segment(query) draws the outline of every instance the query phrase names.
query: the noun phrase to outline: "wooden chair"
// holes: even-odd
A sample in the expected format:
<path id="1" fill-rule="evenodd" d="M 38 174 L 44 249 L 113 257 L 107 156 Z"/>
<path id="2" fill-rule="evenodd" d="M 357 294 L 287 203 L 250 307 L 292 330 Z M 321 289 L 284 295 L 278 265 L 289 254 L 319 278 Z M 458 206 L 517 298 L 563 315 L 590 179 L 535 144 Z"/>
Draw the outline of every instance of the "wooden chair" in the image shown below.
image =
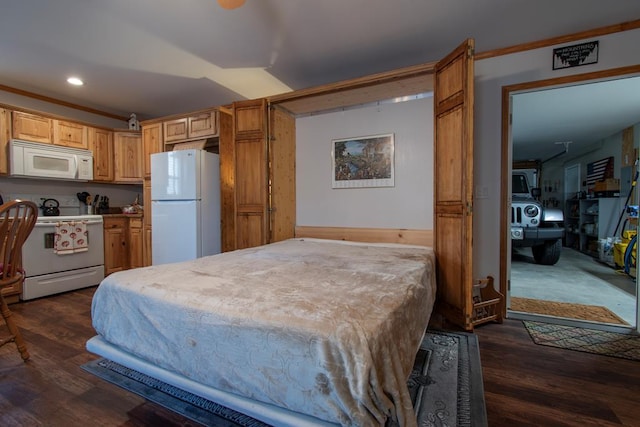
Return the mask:
<path id="1" fill-rule="evenodd" d="M 14 341 L 24 362 L 30 357 L 23 339 L 15 323 L 10 310 L 2 294 L 5 288 L 20 286 L 24 279 L 24 271 L 22 267 L 22 246 L 33 229 L 38 215 L 38 208 L 33 202 L 27 201 L 14 200 L 0 205 L 0 310 L 10 334 L 6 339 L 0 339 L 0 347 Z"/>

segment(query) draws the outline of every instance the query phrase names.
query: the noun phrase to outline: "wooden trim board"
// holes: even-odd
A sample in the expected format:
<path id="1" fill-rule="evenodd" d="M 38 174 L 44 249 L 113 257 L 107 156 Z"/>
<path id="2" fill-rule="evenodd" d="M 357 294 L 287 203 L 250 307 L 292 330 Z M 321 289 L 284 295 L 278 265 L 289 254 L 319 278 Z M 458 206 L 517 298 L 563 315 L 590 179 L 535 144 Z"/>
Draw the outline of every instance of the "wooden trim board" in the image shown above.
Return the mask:
<path id="1" fill-rule="evenodd" d="M 395 243 L 416 245 L 433 247 L 433 230 L 402 229 L 362 228 L 340 227 L 297 226 L 295 228 L 295 237 L 301 237 L 340 240 L 374 243 Z"/>

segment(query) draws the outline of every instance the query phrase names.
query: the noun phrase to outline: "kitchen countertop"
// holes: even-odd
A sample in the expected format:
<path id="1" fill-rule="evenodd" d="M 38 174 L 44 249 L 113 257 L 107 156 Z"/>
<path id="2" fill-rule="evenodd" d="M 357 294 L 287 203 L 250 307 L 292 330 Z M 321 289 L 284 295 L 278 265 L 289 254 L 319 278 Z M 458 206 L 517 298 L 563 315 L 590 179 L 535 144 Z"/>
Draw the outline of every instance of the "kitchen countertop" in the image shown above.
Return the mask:
<path id="1" fill-rule="evenodd" d="M 111 213 L 107 214 L 99 214 L 105 218 L 111 218 L 124 217 L 141 218 L 144 216 L 143 213 L 130 214 L 118 213 Z"/>

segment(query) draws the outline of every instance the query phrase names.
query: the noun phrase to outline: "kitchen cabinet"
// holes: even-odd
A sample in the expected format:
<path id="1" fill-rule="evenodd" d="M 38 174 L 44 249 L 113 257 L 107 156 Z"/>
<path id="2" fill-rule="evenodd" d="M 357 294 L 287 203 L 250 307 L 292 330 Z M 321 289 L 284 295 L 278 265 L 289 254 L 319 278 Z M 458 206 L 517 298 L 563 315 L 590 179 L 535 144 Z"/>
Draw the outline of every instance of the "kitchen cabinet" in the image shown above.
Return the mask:
<path id="1" fill-rule="evenodd" d="M 93 180 L 95 181 L 112 182 L 114 179 L 114 159 L 113 132 L 109 130 L 89 127 L 88 132 L 88 142 L 89 148 L 93 153 L 93 169 L 94 167 Z"/>
<path id="2" fill-rule="evenodd" d="M 163 135 L 165 144 L 181 142 L 194 139 L 213 137 L 218 135 L 218 111 L 216 109 L 195 113 L 188 116 L 167 120 L 163 122 Z"/>
<path id="3" fill-rule="evenodd" d="M 265 99 L 234 102 L 233 107 L 233 143 L 231 147 L 224 140 L 220 144 L 220 155 L 222 176 L 225 181 L 226 171 L 231 167 L 233 171 L 232 187 L 233 197 L 228 198 L 234 202 L 232 209 L 236 214 L 232 224 L 224 220 L 226 216 L 223 211 L 223 241 L 229 243 L 225 236 L 232 233 L 235 238 L 235 248 L 224 247 L 225 250 L 241 249 L 278 241 L 293 237 L 295 222 L 295 118 L 279 109 L 273 109 L 269 115 Z M 223 199 L 226 200 L 229 190 L 223 181 Z M 270 120 L 271 135 L 267 135 L 267 124 Z"/>
<path id="4" fill-rule="evenodd" d="M 156 123 L 144 124 L 142 128 L 143 158 L 143 204 L 145 214 L 143 220 L 142 252 L 143 254 L 142 265 L 147 266 L 151 265 L 152 254 L 151 237 L 152 233 L 151 214 L 151 167 L 150 156 L 155 153 L 163 151 L 163 125 L 160 121 Z"/>
<path id="5" fill-rule="evenodd" d="M 11 115 L 9 110 L 0 107 L 0 174 L 8 174 L 9 165 L 8 152 L 8 144 L 11 137 Z"/>
<path id="6" fill-rule="evenodd" d="M 19 111 L 13 111 L 12 116 L 12 122 L 13 126 L 12 133 L 12 138 L 28 141 L 44 143 L 53 143 L 53 126 L 52 119 L 42 116 Z"/>
<path id="7" fill-rule="evenodd" d="M 128 225 L 128 235 L 127 235 L 129 247 L 129 268 L 136 268 L 144 266 L 143 251 L 144 244 L 143 223 L 142 218 L 129 218 Z"/>
<path id="8" fill-rule="evenodd" d="M 105 276 L 114 272 L 143 266 L 143 221 L 142 216 L 116 215 L 107 215 L 103 217 L 104 221 L 103 225 L 104 229 L 104 246 Z"/>
<path id="9" fill-rule="evenodd" d="M 151 220 L 152 218 L 151 187 L 151 182 L 150 178 L 144 180 L 143 187 L 143 202 L 144 210 L 143 225 L 144 229 L 143 254 L 143 265 L 148 266 L 152 264 L 152 224 Z"/>
<path id="10" fill-rule="evenodd" d="M 188 122 L 187 118 L 180 118 L 167 121 L 163 123 L 163 129 L 164 139 L 165 143 L 174 142 L 184 140 L 188 138 L 188 129 L 187 131 Z"/>
<path id="11" fill-rule="evenodd" d="M 73 148 L 84 149 L 88 149 L 88 141 L 87 126 L 78 123 L 54 119 L 53 122 L 53 144 Z"/>
<path id="12" fill-rule="evenodd" d="M 127 218 L 123 217 L 104 217 L 104 260 L 105 276 L 111 273 L 124 270 L 128 268 L 128 264 L 127 229 Z"/>
<path id="13" fill-rule="evenodd" d="M 143 165 L 142 158 L 143 152 L 142 148 L 141 135 L 139 131 L 122 131 L 116 130 L 114 133 L 114 181 L 121 183 L 141 183 L 143 179 L 143 173 L 142 169 Z"/>
<path id="14" fill-rule="evenodd" d="M 145 179 L 151 176 L 150 156 L 151 154 L 163 151 L 162 136 L 162 125 L 160 122 L 142 126 L 143 161 L 143 176 Z"/>

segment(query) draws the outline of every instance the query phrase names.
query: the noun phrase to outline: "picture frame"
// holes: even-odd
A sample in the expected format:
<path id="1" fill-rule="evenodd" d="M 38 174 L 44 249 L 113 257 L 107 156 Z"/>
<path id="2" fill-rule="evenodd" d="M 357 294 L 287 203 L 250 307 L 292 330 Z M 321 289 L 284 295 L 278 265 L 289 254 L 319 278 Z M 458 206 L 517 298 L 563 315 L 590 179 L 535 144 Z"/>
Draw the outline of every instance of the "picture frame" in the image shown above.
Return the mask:
<path id="1" fill-rule="evenodd" d="M 395 139 L 393 133 L 337 139 L 332 140 L 332 188 L 336 189 L 351 188 L 394 187 L 395 183 L 394 178 L 395 173 L 394 164 Z"/>

